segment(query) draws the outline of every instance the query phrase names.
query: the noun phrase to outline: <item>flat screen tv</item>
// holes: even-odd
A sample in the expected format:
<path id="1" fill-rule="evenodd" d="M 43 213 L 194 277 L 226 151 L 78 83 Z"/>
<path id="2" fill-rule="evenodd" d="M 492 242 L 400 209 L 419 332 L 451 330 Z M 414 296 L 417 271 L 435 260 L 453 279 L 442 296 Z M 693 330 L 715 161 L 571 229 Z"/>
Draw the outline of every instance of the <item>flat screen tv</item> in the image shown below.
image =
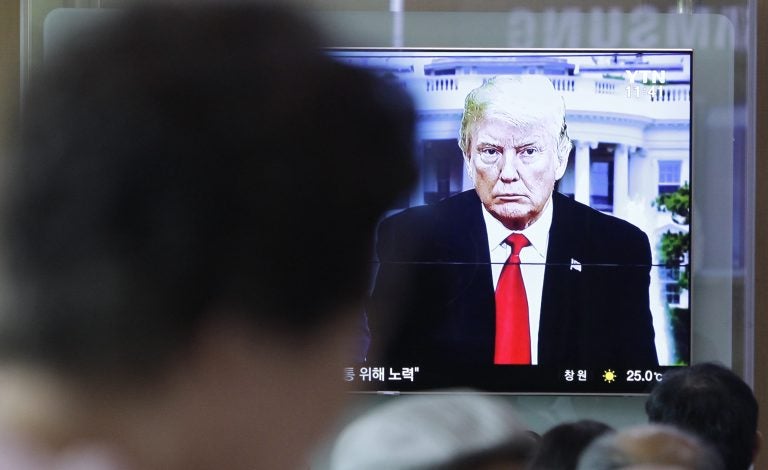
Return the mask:
<path id="1" fill-rule="evenodd" d="M 631 394 L 646 392 L 667 368 L 688 365 L 691 356 L 690 265 L 691 120 L 692 50 L 469 50 L 376 48 L 328 50 L 338 61 L 367 69 L 404 89 L 412 97 L 417 113 L 415 152 L 421 176 L 412 194 L 391 210 L 378 226 L 370 299 L 365 310 L 359 360 L 344 369 L 344 379 L 361 391 L 412 392 L 463 386 L 496 393 Z"/>

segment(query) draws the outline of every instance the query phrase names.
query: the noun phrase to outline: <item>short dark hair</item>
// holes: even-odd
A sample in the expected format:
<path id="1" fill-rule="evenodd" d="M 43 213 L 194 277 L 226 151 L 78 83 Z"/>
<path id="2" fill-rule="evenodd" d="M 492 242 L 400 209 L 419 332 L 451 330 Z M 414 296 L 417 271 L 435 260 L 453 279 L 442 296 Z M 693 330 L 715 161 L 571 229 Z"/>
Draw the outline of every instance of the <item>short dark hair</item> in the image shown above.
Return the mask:
<path id="1" fill-rule="evenodd" d="M 613 431 L 613 428 L 604 423 L 592 420 L 582 420 L 573 422 L 562 423 L 550 429 L 543 434 L 536 452 L 528 468 L 532 470 L 569 470 L 576 469 L 581 453 L 593 440 L 602 435 Z"/>
<path id="2" fill-rule="evenodd" d="M 360 70 L 340 64 L 321 49 L 323 38 L 307 20 L 281 6 L 214 2 L 210 4 L 145 6 L 127 11 L 77 42 L 63 55 L 47 64 L 31 86 L 23 108 L 21 137 L 16 157 L 7 168 L 7 206 L 3 213 L 11 299 L 0 317 L 0 355 L 83 373 L 146 368 L 178 351 L 210 315 L 233 315 L 261 329 L 278 331 L 297 339 L 320 328 L 341 305 L 363 300 L 371 265 L 372 232 L 379 217 L 410 185 L 416 176 L 411 154 L 414 114 L 409 98 L 401 91 Z"/>
<path id="3" fill-rule="evenodd" d="M 703 363 L 666 373 L 661 382 L 654 387 L 645 405 L 646 412 L 651 422 L 672 424 L 700 436 L 718 451 L 728 469 L 733 470 L 748 469 L 751 464 L 756 443 L 758 404 L 749 386 L 730 370 L 721 365 L 713 363 Z"/>

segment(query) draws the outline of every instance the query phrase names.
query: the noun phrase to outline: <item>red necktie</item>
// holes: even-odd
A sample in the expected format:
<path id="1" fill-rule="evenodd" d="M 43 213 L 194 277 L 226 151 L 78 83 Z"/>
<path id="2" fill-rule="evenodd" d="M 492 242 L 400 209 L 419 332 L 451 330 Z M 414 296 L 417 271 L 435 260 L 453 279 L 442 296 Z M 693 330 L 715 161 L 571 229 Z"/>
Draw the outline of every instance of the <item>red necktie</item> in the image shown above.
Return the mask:
<path id="1" fill-rule="evenodd" d="M 520 261 L 519 254 L 523 247 L 529 245 L 528 239 L 520 233 L 514 233 L 506 239 L 506 243 L 511 246 L 512 252 L 503 268 L 497 285 L 495 297 L 496 303 L 496 323 L 494 364 L 531 364 L 528 303 L 524 284 L 520 268 Z"/>

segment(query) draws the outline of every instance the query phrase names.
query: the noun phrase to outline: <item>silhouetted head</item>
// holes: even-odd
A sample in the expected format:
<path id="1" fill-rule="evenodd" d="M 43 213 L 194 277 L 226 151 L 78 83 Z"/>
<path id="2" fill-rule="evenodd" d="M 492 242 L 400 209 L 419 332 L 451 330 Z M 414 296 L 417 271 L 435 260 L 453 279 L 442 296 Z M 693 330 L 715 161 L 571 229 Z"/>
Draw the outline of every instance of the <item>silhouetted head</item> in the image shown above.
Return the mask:
<path id="1" fill-rule="evenodd" d="M 532 470 L 575 470 L 582 451 L 595 439 L 609 432 L 613 432 L 613 428 L 603 423 L 591 420 L 582 420 L 574 422 L 564 423 L 553 427 L 543 434 L 536 453 L 529 467 Z"/>
<path id="2" fill-rule="evenodd" d="M 330 464 L 333 470 L 376 469 L 475 470 L 495 468 L 522 469 L 532 455 L 536 440 L 520 421 L 512 405 L 502 398 L 456 391 L 445 394 L 416 395 L 396 397 L 358 417 L 344 428 L 335 443 Z"/>
<path id="3" fill-rule="evenodd" d="M 114 17 L 47 64 L 32 85 L 24 104 L 23 137 L 18 155 L 7 168 L 9 202 L 4 221 L 11 271 L 13 307 L 0 318 L 0 346 L 4 354 L 56 365 L 74 371 L 129 369 L 141 370 L 171 356 L 196 336 L 196 329 L 212 317 L 233 316 L 260 330 L 270 329 L 300 341 L 338 315 L 339 306 L 361 301 L 367 284 L 372 230 L 381 214 L 415 177 L 410 156 L 412 112 L 405 94 L 363 72 L 334 62 L 320 49 L 322 39 L 313 26 L 284 8 L 222 3 L 145 7 Z"/>
<path id="4" fill-rule="evenodd" d="M 651 424 L 629 428 L 616 433 L 610 433 L 593 441 L 584 451 L 579 461 L 577 470 L 617 470 L 622 469 L 631 470 L 726 470 L 716 452 L 705 443 L 693 435 L 672 426 L 657 424 Z"/>
<path id="5" fill-rule="evenodd" d="M 35 370 L 86 393 L 65 406 L 87 423 L 105 425 L 88 431 L 87 439 L 127 425 L 143 426 L 145 443 L 122 443 L 137 454 L 155 451 L 163 443 L 186 446 L 164 450 L 164 454 L 182 456 L 203 468 L 251 468 L 260 464 L 273 468 L 294 468 L 311 437 L 334 415 L 343 395 L 340 374 L 368 286 L 373 230 L 380 216 L 409 186 L 416 176 L 411 158 L 413 110 L 405 93 L 363 72 L 335 62 L 321 48 L 324 40 L 311 23 L 285 7 L 256 3 L 145 2 L 138 8 L 104 14 L 105 19 L 50 56 L 29 87 L 23 107 L 21 140 L 4 171 L 2 226 L 4 270 L 0 316 L 0 363 Z"/>
<path id="6" fill-rule="evenodd" d="M 664 374 L 662 381 L 654 387 L 645 405 L 647 415 L 651 422 L 671 424 L 687 430 L 707 440 L 720 454 L 728 469 L 745 470 L 749 468 L 759 446 L 757 430 L 758 404 L 752 391 L 744 381 L 729 369 L 714 363 L 703 363 Z"/>

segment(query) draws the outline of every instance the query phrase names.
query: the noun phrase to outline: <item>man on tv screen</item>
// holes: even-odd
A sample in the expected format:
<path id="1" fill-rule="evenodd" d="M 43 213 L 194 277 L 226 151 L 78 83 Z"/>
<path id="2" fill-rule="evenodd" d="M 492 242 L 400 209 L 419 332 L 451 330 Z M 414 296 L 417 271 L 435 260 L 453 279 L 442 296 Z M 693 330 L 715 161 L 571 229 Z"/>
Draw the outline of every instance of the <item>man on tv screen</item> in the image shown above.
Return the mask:
<path id="1" fill-rule="evenodd" d="M 564 103 L 547 78 L 538 74 L 491 78 L 466 96 L 459 139 L 466 170 L 475 187 L 431 205 L 411 208 L 382 221 L 378 230 L 377 249 L 380 264 L 368 313 L 374 350 L 384 365 L 434 367 L 466 372 L 512 365 L 569 366 L 616 366 L 649 367 L 658 365 L 649 300 L 651 255 L 648 237 L 636 226 L 593 209 L 556 192 L 557 182 L 565 172 L 572 143 L 567 134 Z"/>

